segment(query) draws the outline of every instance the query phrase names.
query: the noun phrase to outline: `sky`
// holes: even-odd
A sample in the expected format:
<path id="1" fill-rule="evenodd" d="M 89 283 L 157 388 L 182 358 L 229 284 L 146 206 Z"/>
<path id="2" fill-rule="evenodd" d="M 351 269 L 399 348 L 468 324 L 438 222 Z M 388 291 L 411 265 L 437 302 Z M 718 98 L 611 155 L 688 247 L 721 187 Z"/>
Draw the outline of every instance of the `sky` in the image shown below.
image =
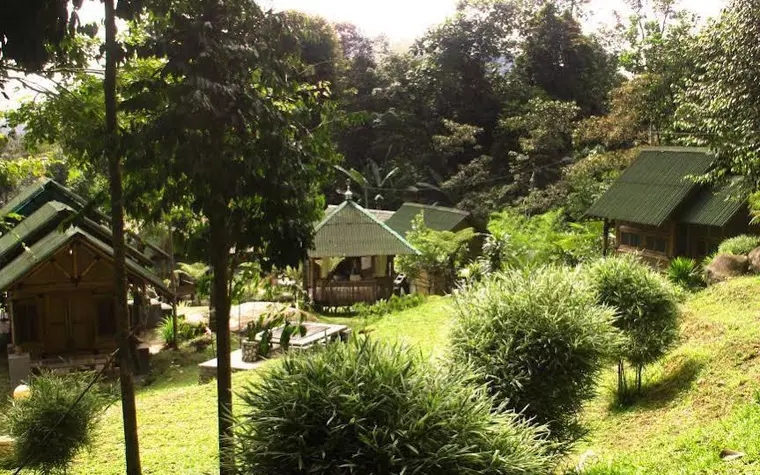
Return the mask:
<path id="1" fill-rule="evenodd" d="M 292 9 L 320 15 L 333 22 L 351 22 L 361 28 L 366 35 L 373 36 L 384 34 L 393 43 L 406 43 L 420 36 L 430 27 L 441 22 L 455 11 L 456 0 L 269 0 L 260 0 L 261 5 L 277 10 Z M 591 15 L 587 27 L 594 29 L 601 24 L 614 23 L 614 11 L 626 12 L 624 0 L 592 0 L 589 8 Z M 716 16 L 726 4 L 726 0 L 682 0 L 679 5 L 698 13 L 702 17 Z"/>

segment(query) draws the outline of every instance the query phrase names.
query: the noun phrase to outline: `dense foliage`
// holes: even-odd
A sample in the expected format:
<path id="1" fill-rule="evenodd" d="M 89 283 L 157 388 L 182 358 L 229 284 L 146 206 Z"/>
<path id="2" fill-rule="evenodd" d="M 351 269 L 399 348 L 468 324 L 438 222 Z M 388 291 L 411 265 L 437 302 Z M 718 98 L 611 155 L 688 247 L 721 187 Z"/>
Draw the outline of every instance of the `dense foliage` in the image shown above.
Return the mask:
<path id="1" fill-rule="evenodd" d="M 725 240 L 718 246 L 718 254 L 748 255 L 751 251 L 760 246 L 760 236 L 754 235 L 740 235 Z"/>
<path id="2" fill-rule="evenodd" d="M 596 379 L 608 358 L 614 356 L 618 335 L 613 326 L 613 311 L 596 305 L 594 296 L 576 271 L 557 267 L 548 267 L 529 272 L 512 270 L 466 289 L 455 298 L 456 323 L 452 335 L 453 358 L 455 362 L 472 367 L 492 394 L 509 407 L 540 424 L 547 424 L 554 439 L 564 441 L 572 440 L 581 433 L 578 419 L 583 403 L 595 394 Z"/>
<path id="3" fill-rule="evenodd" d="M 554 462 L 549 452 L 544 429 L 529 426 L 514 414 L 493 406 L 493 401 L 481 390 L 470 385 L 465 371 L 445 373 L 416 358 L 413 351 L 358 340 L 349 344 L 335 344 L 310 352 L 287 357 L 264 377 L 255 379 L 244 388 L 241 394 L 244 408 L 239 418 L 237 429 L 239 473 L 276 474 L 325 474 L 446 473 L 469 474 L 548 473 Z"/>
<path id="4" fill-rule="evenodd" d="M 507 209 L 492 216 L 488 226 L 490 234 L 484 246 L 484 259 L 489 263 L 492 271 L 512 267 L 533 267 L 551 264 L 565 264 L 574 265 L 600 256 L 603 232 L 601 223 L 588 222 L 584 224 L 569 222 L 565 219 L 564 212 L 560 209 L 534 216 L 528 216 L 514 210 Z"/>
<path id="5" fill-rule="evenodd" d="M 65 473 L 79 452 L 88 448 L 92 440 L 96 423 L 105 405 L 106 400 L 96 387 L 85 392 L 87 384 L 93 375 L 86 374 L 64 375 L 45 374 L 32 378 L 30 385 L 31 391 L 29 397 L 15 401 L 3 416 L 11 434 L 15 439 L 15 455 L 17 463 L 24 463 L 26 467 L 45 475 Z"/>
<path id="6" fill-rule="evenodd" d="M 696 290 L 704 285 L 704 281 L 702 269 L 697 262 L 693 259 L 685 257 L 678 257 L 671 260 L 668 266 L 667 272 L 667 276 L 670 281 L 684 289 L 689 290 Z"/>
<path id="7" fill-rule="evenodd" d="M 670 283 L 660 274 L 649 266 L 628 255 L 604 258 L 586 268 L 587 278 L 594 292 L 598 303 L 615 309 L 616 313 L 615 326 L 623 333 L 624 341 L 620 348 L 619 381 L 619 389 L 622 394 L 627 388 L 624 371 L 623 360 L 631 364 L 636 370 L 636 389 L 641 390 L 641 374 L 643 367 L 659 360 L 676 342 L 679 335 L 679 318 L 678 295 Z"/>
<path id="8" fill-rule="evenodd" d="M 474 229 L 468 228 L 457 232 L 445 231 L 436 231 L 425 226 L 423 212 L 413 219 L 412 229 L 405 237 L 420 253 L 400 256 L 396 260 L 398 270 L 412 279 L 424 277 L 429 284 L 428 292 L 433 293 L 449 291 L 454 285 L 458 271 L 465 263 L 469 256 L 470 245 L 475 236 Z"/>
<path id="9" fill-rule="evenodd" d="M 174 343 L 180 344 L 192 340 L 205 334 L 206 326 L 202 323 L 192 323 L 187 321 L 182 315 L 178 315 L 176 325 L 177 330 L 176 341 L 175 337 L 173 318 L 170 316 L 163 319 L 158 327 L 158 331 L 163 341 L 167 346 Z"/>
<path id="10" fill-rule="evenodd" d="M 352 306 L 352 311 L 356 313 L 359 317 L 367 318 L 372 317 L 381 317 L 388 314 L 400 312 L 420 305 L 425 302 L 425 296 L 418 293 L 401 296 L 395 295 L 386 300 L 381 300 L 373 304 L 360 303 Z"/>

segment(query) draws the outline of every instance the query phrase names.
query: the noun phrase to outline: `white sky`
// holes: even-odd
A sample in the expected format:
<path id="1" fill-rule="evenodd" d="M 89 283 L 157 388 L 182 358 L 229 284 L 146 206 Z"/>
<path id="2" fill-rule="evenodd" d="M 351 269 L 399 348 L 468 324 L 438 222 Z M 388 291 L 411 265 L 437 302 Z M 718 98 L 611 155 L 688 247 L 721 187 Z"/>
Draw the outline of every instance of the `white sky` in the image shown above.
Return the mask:
<path id="1" fill-rule="evenodd" d="M 320 15 L 333 22 L 350 22 L 356 24 L 369 36 L 385 35 L 393 42 L 405 42 L 415 39 L 432 26 L 442 21 L 454 12 L 456 0 L 278 0 L 260 0 L 261 5 L 279 10 L 284 9 L 293 9 Z M 591 0 L 589 27 L 613 22 L 613 11 L 626 12 L 624 0 Z M 706 17 L 717 15 L 726 4 L 726 0 L 681 0 L 680 5 Z"/>

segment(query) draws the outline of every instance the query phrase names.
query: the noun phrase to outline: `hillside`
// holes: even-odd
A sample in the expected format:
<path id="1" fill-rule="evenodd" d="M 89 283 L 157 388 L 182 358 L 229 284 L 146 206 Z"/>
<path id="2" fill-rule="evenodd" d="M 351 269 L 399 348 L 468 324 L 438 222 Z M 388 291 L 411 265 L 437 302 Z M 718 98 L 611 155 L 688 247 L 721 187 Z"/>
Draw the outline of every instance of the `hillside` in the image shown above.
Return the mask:
<path id="1" fill-rule="evenodd" d="M 760 473 L 760 317 L 760 279 L 749 277 L 734 280 L 711 288 L 690 297 L 684 305 L 682 340 L 661 365 L 647 370 L 642 398 L 631 407 L 622 409 L 614 406 L 610 389 L 614 382 L 612 373 L 605 377 L 598 397 L 587 410 L 586 419 L 591 431 L 589 439 L 577 452 L 593 451 L 599 462 L 585 473 L 598 474 L 668 473 Z M 725 448 L 746 453 L 743 458 L 729 462 L 721 461 L 720 454 Z"/>

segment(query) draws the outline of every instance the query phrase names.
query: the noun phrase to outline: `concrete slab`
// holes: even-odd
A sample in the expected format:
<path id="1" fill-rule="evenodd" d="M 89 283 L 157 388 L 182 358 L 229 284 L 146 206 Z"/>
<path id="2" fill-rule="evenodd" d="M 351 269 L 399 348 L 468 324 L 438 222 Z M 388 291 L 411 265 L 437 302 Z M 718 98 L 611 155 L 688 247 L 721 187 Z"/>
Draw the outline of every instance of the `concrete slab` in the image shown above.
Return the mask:
<path id="1" fill-rule="evenodd" d="M 266 364 L 268 360 L 261 360 L 253 363 L 243 362 L 241 349 L 231 352 L 231 364 L 232 372 L 247 371 L 257 370 Z M 200 372 L 200 382 L 203 383 L 208 381 L 216 377 L 217 371 L 218 359 L 214 358 L 198 365 Z"/>

